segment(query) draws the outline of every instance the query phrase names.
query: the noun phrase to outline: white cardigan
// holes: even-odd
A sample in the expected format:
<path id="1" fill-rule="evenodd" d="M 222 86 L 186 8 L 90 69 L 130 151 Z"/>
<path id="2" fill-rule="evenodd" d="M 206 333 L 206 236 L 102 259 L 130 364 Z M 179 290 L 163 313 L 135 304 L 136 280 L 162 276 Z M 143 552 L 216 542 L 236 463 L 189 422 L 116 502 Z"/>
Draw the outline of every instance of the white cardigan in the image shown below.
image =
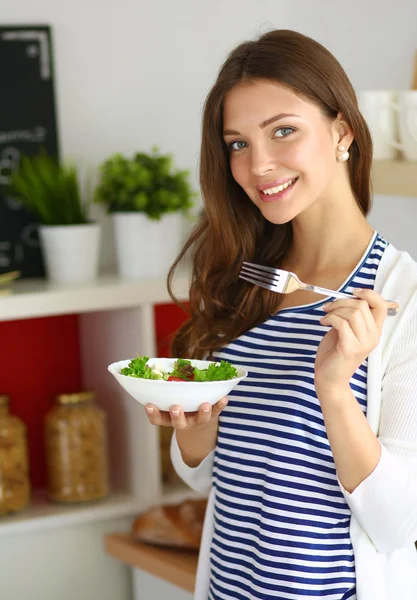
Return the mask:
<path id="1" fill-rule="evenodd" d="M 373 431 L 379 438 L 382 448 L 380 460 L 375 470 L 350 494 L 339 484 L 352 512 L 350 533 L 355 556 L 358 600 L 417 600 L 417 554 L 414 543 L 417 538 L 417 265 L 406 252 L 400 252 L 389 244 L 380 262 L 374 287 L 383 297 L 398 301 L 400 305 L 399 315 L 386 319 L 380 343 L 368 358 L 368 391 L 367 418 Z M 211 487 L 214 450 L 198 466 L 192 469 L 184 463 L 174 434 L 171 445 L 171 458 L 177 473 L 194 491 L 209 495 L 199 559 L 194 600 L 207 600 L 209 584 L 209 555 L 213 529 L 214 492 Z"/>

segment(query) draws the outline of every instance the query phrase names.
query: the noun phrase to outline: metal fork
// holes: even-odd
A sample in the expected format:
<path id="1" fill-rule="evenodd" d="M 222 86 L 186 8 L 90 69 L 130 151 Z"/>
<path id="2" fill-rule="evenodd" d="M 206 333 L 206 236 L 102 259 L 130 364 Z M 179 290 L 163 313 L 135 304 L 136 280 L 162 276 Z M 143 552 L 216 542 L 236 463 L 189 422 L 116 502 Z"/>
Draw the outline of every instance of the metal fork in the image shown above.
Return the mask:
<path id="1" fill-rule="evenodd" d="M 356 296 L 301 282 L 297 275 L 291 272 L 283 270 L 251 263 L 244 261 L 240 272 L 239 278 L 259 286 L 281 294 L 288 294 L 300 290 L 313 292 L 321 295 L 338 298 L 356 298 Z M 396 302 L 389 300 L 390 305 L 387 310 L 388 316 L 395 316 L 398 312 L 399 306 Z"/>

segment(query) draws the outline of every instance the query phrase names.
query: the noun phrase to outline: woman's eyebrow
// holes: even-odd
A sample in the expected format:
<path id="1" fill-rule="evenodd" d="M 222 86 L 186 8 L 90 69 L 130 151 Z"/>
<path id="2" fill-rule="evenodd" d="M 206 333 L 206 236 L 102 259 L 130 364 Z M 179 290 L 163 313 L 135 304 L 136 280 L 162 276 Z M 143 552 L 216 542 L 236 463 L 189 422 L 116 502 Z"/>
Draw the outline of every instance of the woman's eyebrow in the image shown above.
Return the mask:
<path id="1" fill-rule="evenodd" d="M 275 122 L 289 117 L 293 117 L 300 118 L 300 115 L 293 114 L 289 113 L 280 113 L 260 123 L 259 126 L 262 129 Z M 224 130 L 223 134 L 224 136 L 233 135 L 241 135 L 238 131 L 232 130 L 226 129 L 228 130 Z"/>

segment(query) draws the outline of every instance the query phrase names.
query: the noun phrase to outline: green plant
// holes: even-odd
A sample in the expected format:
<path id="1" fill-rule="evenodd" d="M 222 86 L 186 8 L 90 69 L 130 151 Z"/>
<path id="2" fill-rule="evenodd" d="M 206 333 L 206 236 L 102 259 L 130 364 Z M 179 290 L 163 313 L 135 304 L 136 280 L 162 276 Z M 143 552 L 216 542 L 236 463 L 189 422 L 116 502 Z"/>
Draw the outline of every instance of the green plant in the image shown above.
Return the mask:
<path id="1" fill-rule="evenodd" d="M 88 223 L 87 207 L 82 204 L 81 200 L 76 168 L 72 166 L 64 166 L 43 152 L 33 157 L 22 157 L 19 168 L 12 173 L 8 191 L 10 195 L 17 197 L 25 208 L 36 215 L 41 223 L 45 225 L 74 225 Z"/>
<path id="2" fill-rule="evenodd" d="M 100 180 L 95 193 L 95 202 L 105 204 L 109 213 L 135 211 L 144 213 L 151 219 L 158 220 L 166 213 L 179 211 L 187 215 L 193 204 L 193 199 L 196 195 L 192 190 L 188 180 L 189 171 L 173 170 L 173 160 L 171 155 L 160 155 L 157 148 L 152 148 L 152 154 L 137 153 L 131 158 L 127 158 L 119 153 L 112 156 L 100 166 Z"/>

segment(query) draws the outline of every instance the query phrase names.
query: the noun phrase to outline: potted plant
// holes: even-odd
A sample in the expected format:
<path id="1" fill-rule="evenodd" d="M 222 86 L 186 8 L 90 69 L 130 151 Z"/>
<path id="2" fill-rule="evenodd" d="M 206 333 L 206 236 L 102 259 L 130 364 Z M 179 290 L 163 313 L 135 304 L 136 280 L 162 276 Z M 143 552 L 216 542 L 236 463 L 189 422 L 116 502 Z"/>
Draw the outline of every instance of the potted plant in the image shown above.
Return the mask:
<path id="1" fill-rule="evenodd" d="M 95 279 L 98 274 L 100 231 L 100 225 L 90 222 L 87 214 L 88 206 L 81 201 L 77 172 L 75 166 L 64 166 L 49 156 L 44 151 L 34 157 L 22 157 L 19 167 L 11 176 L 9 188 L 10 195 L 15 196 L 27 210 L 35 214 L 40 222 L 39 231 L 48 279 L 55 283 L 71 284 L 86 283 Z"/>
<path id="2" fill-rule="evenodd" d="M 151 154 L 137 152 L 133 157 L 128 158 L 119 153 L 112 156 L 100 166 L 100 179 L 95 194 L 95 201 L 104 205 L 112 216 L 115 238 L 117 264 L 120 276 L 129 279 L 164 276 L 178 253 L 181 242 L 181 215 L 188 215 L 193 203 L 194 194 L 188 181 L 189 171 L 174 170 L 172 155 L 160 155 L 157 148 L 153 148 Z"/>

